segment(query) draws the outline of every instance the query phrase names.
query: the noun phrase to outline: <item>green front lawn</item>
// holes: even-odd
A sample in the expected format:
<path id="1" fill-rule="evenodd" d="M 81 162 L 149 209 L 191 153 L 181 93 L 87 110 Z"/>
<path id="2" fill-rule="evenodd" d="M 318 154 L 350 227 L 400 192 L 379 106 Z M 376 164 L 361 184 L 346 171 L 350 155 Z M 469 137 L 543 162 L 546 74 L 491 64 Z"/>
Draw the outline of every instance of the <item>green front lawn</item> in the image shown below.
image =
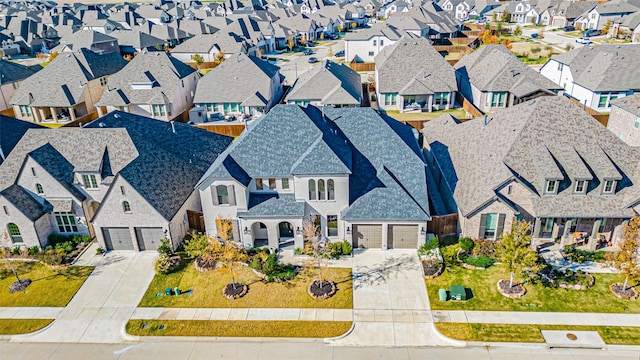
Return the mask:
<path id="1" fill-rule="evenodd" d="M 546 325 L 530 325 L 463 323 L 434 323 L 439 332 L 448 337 L 459 340 L 468 341 L 497 342 L 528 342 L 541 343 L 545 341 L 540 330 L 597 331 L 607 344 L 634 345 L 640 345 L 640 327 L 591 326 Z"/>
<path id="2" fill-rule="evenodd" d="M 191 262 L 187 262 L 177 272 L 167 275 L 156 274 L 140 303 L 140 307 L 216 308 L 352 308 L 353 304 L 352 295 L 352 282 L 351 269 L 343 268 L 326 268 L 326 278 L 337 282 L 338 291 L 334 296 L 326 300 L 315 300 L 308 295 L 307 290 L 312 278 L 317 278 L 317 271 L 310 273 L 304 269 L 294 280 L 281 283 L 267 283 L 263 281 L 248 267 L 243 267 L 236 276 L 236 281 L 248 284 L 250 288 L 246 296 L 236 300 L 230 300 L 223 296 L 222 290 L 225 285 L 231 282 L 231 276 L 220 270 L 215 270 L 207 272 L 198 272 Z M 164 293 L 166 288 L 174 288 L 178 287 L 182 292 L 192 290 L 191 294 L 183 294 L 179 296 L 156 296 L 160 293 Z"/>
<path id="3" fill-rule="evenodd" d="M 427 112 L 417 112 L 401 113 L 397 110 L 390 110 L 384 111 L 387 115 L 399 121 L 425 121 L 432 120 L 445 114 L 449 114 L 459 119 L 466 119 L 466 111 L 460 108 L 455 109 L 443 110 L 439 111 Z"/>
<path id="4" fill-rule="evenodd" d="M 30 278 L 33 282 L 27 287 L 26 291 L 12 294 L 8 290 L 9 286 L 16 280 L 5 261 L 0 266 L 0 307 L 62 307 L 66 306 L 93 270 L 93 267 L 81 266 L 71 266 L 62 268 L 58 271 L 51 270 L 49 267 L 39 262 L 19 262 L 15 261 L 11 263 L 18 269 L 18 274 L 21 279 Z"/>
<path id="5" fill-rule="evenodd" d="M 39 330 L 49 325 L 54 319 L 0 319 L 0 335 L 8 335 L 25 334 L 34 332 Z"/>
<path id="6" fill-rule="evenodd" d="M 585 291 L 569 290 L 545 287 L 541 284 L 525 284 L 527 291 L 526 295 L 520 299 L 510 299 L 500 294 L 497 289 L 497 282 L 501 279 L 508 279 L 509 275 L 504 271 L 501 265 L 495 265 L 483 271 L 472 271 L 454 265 L 447 267 L 441 276 L 430 280 L 425 280 L 427 287 L 432 309 L 437 310 L 476 310 L 499 311 L 524 311 L 557 312 L 640 313 L 640 301 L 627 301 L 616 298 L 609 290 L 608 286 L 613 283 L 623 281 L 622 275 L 614 274 L 593 274 L 596 280 L 593 287 Z M 438 291 L 441 287 L 449 291 L 450 285 L 461 285 L 472 290 L 473 297 L 466 301 L 453 301 L 441 302 L 438 298 Z"/>
<path id="7" fill-rule="evenodd" d="M 267 337 L 322 338 L 341 336 L 351 328 L 352 322 L 326 321 L 229 321 L 205 320 L 130 320 L 126 326 L 127 333 L 140 336 L 196 336 L 219 337 Z M 161 324 L 164 328 L 160 329 Z"/>

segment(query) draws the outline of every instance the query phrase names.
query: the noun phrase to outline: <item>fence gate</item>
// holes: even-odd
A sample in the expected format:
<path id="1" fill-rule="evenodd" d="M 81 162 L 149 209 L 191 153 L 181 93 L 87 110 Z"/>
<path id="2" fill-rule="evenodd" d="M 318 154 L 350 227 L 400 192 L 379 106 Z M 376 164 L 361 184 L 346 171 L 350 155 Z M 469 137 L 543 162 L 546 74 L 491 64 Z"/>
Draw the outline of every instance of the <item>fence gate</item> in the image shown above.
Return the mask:
<path id="1" fill-rule="evenodd" d="M 205 225 L 203 213 L 195 211 L 187 210 L 187 212 L 189 227 L 194 230 L 200 232 L 205 232 Z"/>

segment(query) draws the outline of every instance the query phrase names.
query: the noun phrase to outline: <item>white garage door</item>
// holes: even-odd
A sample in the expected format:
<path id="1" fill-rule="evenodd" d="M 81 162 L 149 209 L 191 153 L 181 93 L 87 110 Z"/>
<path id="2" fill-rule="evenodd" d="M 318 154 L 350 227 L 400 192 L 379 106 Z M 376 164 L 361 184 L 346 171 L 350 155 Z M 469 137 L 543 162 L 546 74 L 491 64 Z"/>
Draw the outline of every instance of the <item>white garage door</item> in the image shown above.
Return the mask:
<path id="1" fill-rule="evenodd" d="M 418 241 L 418 225 L 392 225 L 389 230 L 388 239 L 388 248 L 405 249 L 416 249 Z"/>
<path id="2" fill-rule="evenodd" d="M 102 228 L 103 235 L 104 237 L 107 250 L 134 250 L 134 248 L 129 228 Z"/>
<path id="3" fill-rule="evenodd" d="M 353 236 L 352 241 L 354 248 L 382 248 L 382 225 L 354 225 Z"/>
<path id="4" fill-rule="evenodd" d="M 140 251 L 149 250 L 156 250 L 161 243 L 161 239 L 165 236 L 164 235 L 162 228 L 136 228 L 136 235 Z"/>

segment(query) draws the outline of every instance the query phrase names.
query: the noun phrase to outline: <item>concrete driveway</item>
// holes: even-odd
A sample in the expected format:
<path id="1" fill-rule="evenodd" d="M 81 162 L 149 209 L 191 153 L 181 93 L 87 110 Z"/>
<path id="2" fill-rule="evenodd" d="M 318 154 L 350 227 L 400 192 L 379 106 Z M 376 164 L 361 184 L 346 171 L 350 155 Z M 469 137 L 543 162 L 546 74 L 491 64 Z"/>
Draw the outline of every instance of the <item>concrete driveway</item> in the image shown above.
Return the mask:
<path id="1" fill-rule="evenodd" d="M 354 328 L 350 334 L 341 339 L 332 341 L 333 345 L 360 346 L 431 346 L 439 345 L 448 346 L 462 345 L 443 337 L 434 331 L 432 316 L 421 267 L 416 250 L 367 250 L 356 254 L 353 260 L 353 274 Z"/>
<path id="2" fill-rule="evenodd" d="M 95 269 L 67 306 L 63 309 L 50 326 L 39 332 L 23 335 L 13 336 L 11 342 L 54 342 L 117 343 L 124 342 L 124 326 L 131 316 L 151 281 L 154 275 L 153 262 L 158 253 L 154 252 L 143 252 L 139 253 L 127 252 L 112 252 L 103 257 L 96 257 Z"/>

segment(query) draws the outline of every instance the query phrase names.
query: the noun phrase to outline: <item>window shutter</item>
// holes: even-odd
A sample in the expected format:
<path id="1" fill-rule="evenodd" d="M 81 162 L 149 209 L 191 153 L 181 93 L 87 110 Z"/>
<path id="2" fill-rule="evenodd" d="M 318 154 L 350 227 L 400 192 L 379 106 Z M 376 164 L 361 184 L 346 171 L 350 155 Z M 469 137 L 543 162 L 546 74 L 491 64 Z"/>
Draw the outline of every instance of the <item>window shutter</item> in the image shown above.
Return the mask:
<path id="1" fill-rule="evenodd" d="M 504 228 L 504 224 L 506 216 L 506 214 L 499 214 L 498 219 L 496 230 L 496 238 L 499 238 L 499 235 L 503 233 Z"/>
<path id="2" fill-rule="evenodd" d="M 228 195 L 229 205 L 234 206 L 236 205 L 234 189 L 234 186 L 232 185 L 228 185 L 227 188 Z"/>
<path id="3" fill-rule="evenodd" d="M 483 239 L 485 237 L 486 221 L 487 216 L 486 214 L 482 214 L 480 220 L 479 232 L 478 237 L 479 239 Z"/>
<path id="4" fill-rule="evenodd" d="M 219 205 L 218 198 L 218 196 L 216 186 L 213 185 L 209 188 L 211 188 L 211 193 L 213 205 Z"/>

